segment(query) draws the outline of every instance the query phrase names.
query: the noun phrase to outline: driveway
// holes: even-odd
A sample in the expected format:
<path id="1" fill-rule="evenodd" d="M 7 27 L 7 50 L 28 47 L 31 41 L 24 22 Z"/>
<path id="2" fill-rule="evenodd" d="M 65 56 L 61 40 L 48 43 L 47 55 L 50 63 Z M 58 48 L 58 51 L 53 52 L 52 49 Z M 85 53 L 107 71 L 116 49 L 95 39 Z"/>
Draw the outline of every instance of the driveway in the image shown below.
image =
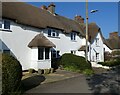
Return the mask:
<path id="1" fill-rule="evenodd" d="M 86 80 L 85 76 L 83 75 L 79 75 L 79 76 L 72 78 L 59 81 L 51 83 L 43 84 L 40 85 L 36 87 L 25 92 L 26 94 L 27 95 L 29 93 L 91 93 L 91 91 Z"/>

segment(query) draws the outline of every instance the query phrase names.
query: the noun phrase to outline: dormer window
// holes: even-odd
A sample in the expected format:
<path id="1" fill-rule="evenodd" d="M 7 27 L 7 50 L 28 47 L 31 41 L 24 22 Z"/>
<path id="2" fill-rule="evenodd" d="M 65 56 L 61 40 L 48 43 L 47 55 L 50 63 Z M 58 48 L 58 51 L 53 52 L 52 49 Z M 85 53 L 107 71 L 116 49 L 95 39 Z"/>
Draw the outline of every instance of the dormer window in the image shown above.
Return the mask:
<path id="1" fill-rule="evenodd" d="M 73 32 L 71 34 L 71 40 L 75 41 L 76 39 L 76 34 L 77 33 Z"/>
<path id="2" fill-rule="evenodd" d="M 48 29 L 48 36 L 51 37 L 59 37 L 59 31 L 54 29 Z"/>

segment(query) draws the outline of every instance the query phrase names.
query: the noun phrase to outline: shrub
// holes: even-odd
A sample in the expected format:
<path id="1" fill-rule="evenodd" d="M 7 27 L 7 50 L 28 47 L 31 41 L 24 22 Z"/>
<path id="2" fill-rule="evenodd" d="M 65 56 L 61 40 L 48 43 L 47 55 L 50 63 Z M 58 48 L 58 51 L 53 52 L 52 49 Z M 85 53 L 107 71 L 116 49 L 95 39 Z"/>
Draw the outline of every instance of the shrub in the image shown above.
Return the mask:
<path id="1" fill-rule="evenodd" d="M 91 65 L 90 62 L 86 62 L 85 58 L 83 57 L 78 56 L 71 54 L 67 53 L 69 54 L 63 54 L 59 62 L 59 65 L 62 65 L 64 69 L 65 68 L 67 70 L 75 71 L 80 72 L 86 69 L 91 69 Z"/>
<path id="2" fill-rule="evenodd" d="M 86 69 L 82 72 L 86 75 L 90 75 L 94 74 L 94 71 L 90 69 Z"/>
<path id="3" fill-rule="evenodd" d="M 98 62 L 98 64 L 100 64 L 104 66 L 108 66 L 111 67 L 120 65 L 120 59 L 116 59 L 114 60 L 103 62 Z"/>
<path id="4" fill-rule="evenodd" d="M 31 74 L 35 72 L 35 70 L 34 69 L 30 69 L 27 71 Z"/>
<path id="5" fill-rule="evenodd" d="M 7 54 L 3 54 L 2 57 L 2 94 L 5 95 L 17 95 L 20 91 L 21 82 L 22 74 L 22 68 L 19 62 L 20 61 L 18 61 L 13 57 Z"/>

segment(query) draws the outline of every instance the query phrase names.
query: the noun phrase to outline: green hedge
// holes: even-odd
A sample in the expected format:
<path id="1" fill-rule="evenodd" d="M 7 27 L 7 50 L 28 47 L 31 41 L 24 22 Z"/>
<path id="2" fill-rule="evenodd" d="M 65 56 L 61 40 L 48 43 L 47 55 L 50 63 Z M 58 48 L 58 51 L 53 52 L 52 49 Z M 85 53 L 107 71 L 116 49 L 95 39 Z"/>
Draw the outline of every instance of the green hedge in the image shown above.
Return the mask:
<path id="1" fill-rule="evenodd" d="M 21 82 L 22 74 L 22 68 L 19 62 L 20 61 L 18 61 L 13 57 L 7 54 L 2 54 L 2 94 L 5 95 L 18 95 L 18 94 L 20 91 Z"/>
<path id="2" fill-rule="evenodd" d="M 120 59 L 115 59 L 117 60 L 113 60 L 104 62 L 98 62 L 98 64 L 100 64 L 104 66 L 108 66 L 111 67 L 120 65 Z"/>
<path id="3" fill-rule="evenodd" d="M 77 56 L 72 54 L 66 53 L 67 54 L 63 54 L 59 62 L 59 65 L 62 65 L 64 69 L 72 71 L 82 72 L 83 71 L 86 69 L 92 69 L 91 66 L 90 62 L 86 62 L 85 58 L 83 57 Z"/>

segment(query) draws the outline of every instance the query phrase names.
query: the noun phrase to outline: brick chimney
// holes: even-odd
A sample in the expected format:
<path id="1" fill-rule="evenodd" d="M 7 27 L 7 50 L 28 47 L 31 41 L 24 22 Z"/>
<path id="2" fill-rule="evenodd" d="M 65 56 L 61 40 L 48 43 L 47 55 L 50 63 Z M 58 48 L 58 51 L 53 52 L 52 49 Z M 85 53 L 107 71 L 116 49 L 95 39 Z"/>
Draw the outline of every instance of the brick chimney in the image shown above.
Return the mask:
<path id="1" fill-rule="evenodd" d="M 84 23 L 84 18 L 80 17 L 82 16 L 76 15 L 74 19 L 76 21 L 79 23 Z"/>
<path id="2" fill-rule="evenodd" d="M 55 14 L 55 5 L 56 4 L 52 3 L 48 6 L 48 10 L 51 14 Z"/>
<path id="3" fill-rule="evenodd" d="M 47 10 L 47 7 L 44 5 L 43 5 L 39 8 L 46 10 Z"/>
<path id="4" fill-rule="evenodd" d="M 113 32 L 109 34 L 109 39 L 119 38 L 118 32 Z"/>

